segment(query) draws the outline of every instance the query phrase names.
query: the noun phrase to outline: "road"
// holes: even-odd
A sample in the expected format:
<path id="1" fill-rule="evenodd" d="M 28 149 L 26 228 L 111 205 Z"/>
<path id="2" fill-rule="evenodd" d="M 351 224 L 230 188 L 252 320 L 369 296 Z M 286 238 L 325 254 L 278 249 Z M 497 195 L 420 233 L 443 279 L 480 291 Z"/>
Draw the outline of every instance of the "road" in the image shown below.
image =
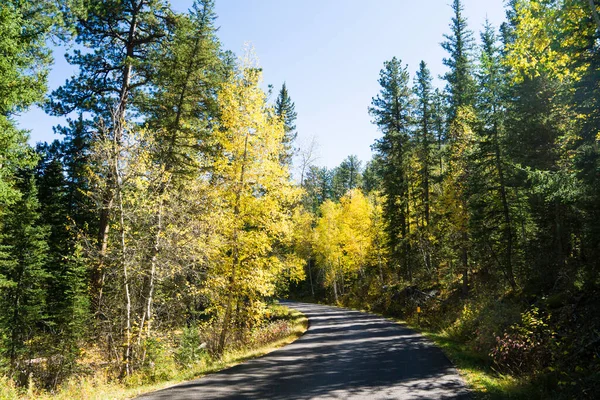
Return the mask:
<path id="1" fill-rule="evenodd" d="M 145 400 L 184 399 L 452 399 L 470 399 L 464 383 L 443 353 L 424 337 L 409 329 L 384 318 L 375 315 L 329 306 L 290 302 L 285 304 L 304 313 L 309 318 L 309 328 L 305 334 L 293 343 L 267 355 L 214 374 L 140 397 Z"/>

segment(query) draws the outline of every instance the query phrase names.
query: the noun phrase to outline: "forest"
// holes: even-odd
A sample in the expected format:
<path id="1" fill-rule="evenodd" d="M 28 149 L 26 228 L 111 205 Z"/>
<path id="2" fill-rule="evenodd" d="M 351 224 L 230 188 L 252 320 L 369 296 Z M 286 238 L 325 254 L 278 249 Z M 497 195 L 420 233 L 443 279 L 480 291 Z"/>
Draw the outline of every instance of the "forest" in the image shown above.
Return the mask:
<path id="1" fill-rule="evenodd" d="M 187 14 L 174 11 L 168 0 L 29 0 L 5 0 L 0 7 L 0 292 L 0 390 L 20 395 L 60 393 L 62 387 L 102 374 L 104 381 L 133 386 L 170 378 L 163 365 L 182 370 L 196 363 L 222 359 L 228 351 L 273 337 L 273 299 L 290 298 L 367 310 L 399 318 L 433 335 L 437 343 L 473 368 L 502 381 L 497 398 L 594 398 L 600 387 L 600 8 L 593 0 L 509 0 L 506 5 L 506 22 L 497 27 L 487 23 L 477 35 L 465 17 L 461 0 L 452 0 L 452 18 L 441 44 L 446 53 L 444 87 L 437 87 L 424 59 L 413 77 L 399 55 L 384 62 L 367 112 L 382 135 L 372 146 L 374 157 L 365 163 L 351 155 L 333 170 L 315 164 L 312 147 L 298 149 L 295 106 L 285 84 L 274 94 L 263 88 L 262 71 L 250 46 L 239 58 L 220 44 L 214 0 L 195 0 Z M 66 117 L 66 123 L 54 128 L 62 139 L 32 146 L 14 116 L 38 104 L 50 115 Z M 48 91 L 48 75 L 53 59 L 50 43 L 71 44 L 67 60 L 78 72 L 57 89 Z M 474 386 L 486 383 L 466 378 Z"/>

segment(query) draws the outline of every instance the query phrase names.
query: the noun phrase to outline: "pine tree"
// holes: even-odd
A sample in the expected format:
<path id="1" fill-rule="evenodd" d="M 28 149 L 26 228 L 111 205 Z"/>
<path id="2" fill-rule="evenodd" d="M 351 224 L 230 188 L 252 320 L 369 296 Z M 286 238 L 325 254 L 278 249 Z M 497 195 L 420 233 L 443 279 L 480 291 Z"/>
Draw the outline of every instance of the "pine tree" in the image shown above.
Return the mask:
<path id="1" fill-rule="evenodd" d="M 385 197 L 383 208 L 384 216 L 387 226 L 388 244 L 392 260 L 400 261 L 405 275 L 408 279 L 412 278 L 409 249 L 408 236 L 410 232 L 409 221 L 408 189 L 407 174 L 407 156 L 409 152 L 409 132 L 412 125 L 411 115 L 412 109 L 412 92 L 408 85 L 409 79 L 409 74 L 406 67 L 401 67 L 401 61 L 394 57 L 391 61 L 385 62 L 380 74 L 379 82 L 381 90 L 378 96 L 372 100 L 372 106 L 369 111 L 379 129 L 384 135 L 373 146 L 381 160 L 382 191 Z"/>
<path id="2" fill-rule="evenodd" d="M 295 123 L 297 116 L 295 109 L 295 104 L 290 100 L 286 84 L 284 81 L 275 103 L 275 114 L 282 119 L 284 124 L 285 134 L 283 141 L 284 152 L 282 153 L 281 160 L 282 164 L 290 166 L 295 152 L 294 147 L 294 142 L 297 136 L 296 127 Z"/>
<path id="3" fill-rule="evenodd" d="M 417 190 L 416 215 L 420 238 L 418 241 L 422 248 L 425 255 L 425 267 L 427 271 L 431 271 L 431 245 L 429 240 L 431 220 L 431 199 L 433 183 L 432 178 L 434 166 L 434 154 L 436 143 L 434 135 L 435 131 L 435 125 L 434 94 L 432 86 L 432 78 L 425 62 L 422 61 L 416 75 L 414 87 L 416 100 L 415 115 L 415 128 L 414 137 L 416 157 L 418 161 L 418 171 L 420 186 Z"/>
<path id="4" fill-rule="evenodd" d="M 333 188 L 333 197 L 338 200 L 351 190 L 362 186 L 361 162 L 354 154 L 346 158 L 333 172 L 333 178 L 332 182 Z"/>
<path id="5" fill-rule="evenodd" d="M 303 187 L 305 190 L 304 204 L 307 209 L 312 211 L 316 215 L 319 209 L 319 208 L 325 201 L 333 198 L 333 172 L 325 167 L 310 166 L 305 178 Z"/>
<path id="6" fill-rule="evenodd" d="M 442 176 L 445 181 L 444 192 L 449 209 L 455 214 L 452 219 L 454 226 L 455 235 L 454 239 L 458 244 L 463 273 L 463 294 L 467 294 L 468 290 L 469 260 L 469 246 L 468 217 L 467 208 L 469 191 L 467 186 L 470 175 L 468 160 L 473 144 L 472 131 L 475 120 L 473 108 L 476 85 L 472 75 L 473 69 L 472 53 L 474 48 L 473 32 L 468 29 L 467 21 L 463 14 L 464 9 L 461 0 L 453 0 L 452 9 L 454 14 L 450 25 L 451 33 L 445 36 L 446 40 L 442 43 L 442 47 L 449 53 L 449 58 L 445 58 L 443 62 L 450 70 L 443 76 L 447 83 L 446 90 L 448 94 L 447 142 L 448 160 L 447 172 L 449 176 Z M 456 193 L 446 193 L 453 190 Z"/>
<path id="7" fill-rule="evenodd" d="M 48 277 L 45 267 L 48 249 L 48 229 L 40 224 L 39 205 L 34 177 L 31 171 L 21 170 L 18 175 L 17 188 L 21 194 L 20 198 L 8 208 L 3 220 L 0 238 L 0 325 L 3 354 L 9 360 L 11 371 L 21 385 L 27 381 L 30 366 L 21 361 L 32 357 L 38 349 L 33 348 L 30 342 L 40 333 L 45 316 L 45 283 Z"/>
<path id="8" fill-rule="evenodd" d="M 151 335 L 156 278 L 160 270 L 159 259 L 161 247 L 161 239 L 164 235 L 165 226 L 173 225 L 168 216 L 177 214 L 177 208 L 182 206 L 174 200 L 177 192 L 184 190 L 191 185 L 199 169 L 208 170 L 210 166 L 205 165 L 205 154 L 210 152 L 208 138 L 211 132 L 211 121 L 218 117 L 216 93 L 223 83 L 228 72 L 225 65 L 220 58 L 221 54 L 220 44 L 216 36 L 214 0 L 199 0 L 194 2 L 188 15 L 178 15 L 172 40 L 159 47 L 155 55 L 157 62 L 154 78 L 155 88 L 142 109 L 148 116 L 145 126 L 153 134 L 151 154 L 158 174 L 153 178 L 154 184 L 148 187 L 148 195 L 157 200 L 153 212 L 153 220 L 149 222 L 148 231 L 151 245 L 147 257 L 149 261 L 147 268 L 141 267 L 143 283 L 141 291 L 145 300 L 140 303 L 142 309 L 137 312 L 141 317 L 139 324 L 144 328 L 146 337 Z"/>
<path id="9" fill-rule="evenodd" d="M 473 174 L 473 192 L 474 216 L 472 222 L 477 240 L 482 243 L 482 253 L 494 252 L 501 265 L 502 274 L 514 290 L 516 286 L 514 271 L 514 228 L 508 184 L 508 165 L 505 148 L 506 147 L 505 116 L 506 111 L 505 98 L 506 78 L 494 28 L 486 21 L 481 37 L 482 45 L 479 67 L 477 74 L 478 92 L 476 107 L 479 121 L 476 169 Z"/>
<path id="10" fill-rule="evenodd" d="M 48 250 L 46 256 L 45 270 L 47 277 L 45 284 L 46 295 L 45 308 L 45 326 L 48 360 L 46 367 L 52 379 L 51 386 L 57 385 L 72 372 L 79 353 L 79 344 L 87 330 L 86 326 L 89 309 L 87 287 L 87 273 L 84 262 L 80 259 L 79 250 L 74 222 L 70 215 L 70 199 L 69 186 L 64 173 L 64 168 L 61 160 L 63 156 L 60 143 L 56 141 L 51 144 L 38 145 L 37 150 L 40 157 L 35 177 L 39 187 L 38 194 L 40 206 L 40 225 L 48 227 L 49 233 L 47 238 Z"/>
<path id="11" fill-rule="evenodd" d="M 173 16 L 165 0 L 111 0 L 104 2 L 92 2 L 81 8 L 73 8 L 75 16 L 76 43 L 89 51 L 77 49 L 67 56 L 68 63 L 79 67 L 79 74 L 67 80 L 65 84 L 53 92 L 46 110 L 54 115 L 67 115 L 74 111 L 90 117 L 81 123 L 71 123 L 70 129 L 77 129 L 78 138 L 86 138 L 93 130 L 99 139 L 112 143 L 112 159 L 109 164 L 115 165 L 114 159 L 122 149 L 127 121 L 132 119 L 142 99 L 152 83 L 153 63 L 149 56 L 152 52 L 167 35 Z M 102 197 L 98 208 L 97 239 L 98 259 L 92 267 L 92 289 L 93 305 L 98 312 L 102 303 L 101 297 L 105 274 L 104 265 L 108 247 L 109 228 L 114 215 L 115 188 L 118 178 L 114 169 L 106 171 Z M 89 148 L 90 142 L 84 145 Z"/>
<path id="12" fill-rule="evenodd" d="M 416 98 L 415 117 L 415 122 L 416 128 L 415 139 L 420 167 L 419 173 L 421 177 L 421 195 L 422 199 L 424 224 L 426 226 L 430 224 L 430 206 L 431 178 L 433 166 L 433 147 L 435 143 L 434 135 L 434 121 L 433 98 L 432 78 L 426 64 L 422 61 L 416 75 L 415 82 L 415 94 Z"/>
<path id="13" fill-rule="evenodd" d="M 379 175 L 380 167 L 379 168 L 380 159 L 376 155 L 373 159 L 367 162 L 363 171 L 362 177 L 363 185 L 363 190 L 367 195 L 371 192 L 380 190 L 381 184 L 381 179 Z"/>
<path id="14" fill-rule="evenodd" d="M 224 61 L 219 41 L 216 35 L 214 0 L 195 0 L 188 14 L 178 15 L 173 28 L 173 38 L 157 48 L 152 57 L 157 59 L 153 79 L 154 89 L 143 105 L 142 112 L 148 116 L 146 125 L 156 137 L 157 146 L 155 159 L 164 166 L 167 172 L 174 174 L 176 179 L 184 179 L 195 173 L 199 167 L 198 162 L 198 152 L 209 150 L 205 139 L 210 133 L 210 121 L 218 115 L 216 100 L 216 93 L 228 74 L 230 69 Z"/>
<path id="15" fill-rule="evenodd" d="M 442 48 L 449 53 L 449 58 L 444 58 L 443 62 L 450 70 L 443 76 L 447 83 L 446 89 L 449 97 L 449 120 L 456 118 L 459 107 L 469 106 L 473 104 L 475 93 L 475 83 L 472 75 L 473 69 L 473 57 L 474 41 L 473 32 L 468 29 L 467 20 L 463 14 L 464 8 L 461 0 L 453 0 L 452 9 L 454 14 L 450 25 L 451 33 L 444 35 L 446 40 L 442 43 Z"/>
<path id="16" fill-rule="evenodd" d="M 0 11 L 0 47 L 2 54 L 0 61 L 0 119 L 0 216 L 3 212 L 4 207 L 18 199 L 19 194 L 14 186 L 18 169 L 35 166 L 35 158 L 27 145 L 27 134 L 17 128 L 11 116 L 26 109 L 33 104 L 42 100 L 46 90 L 48 69 L 52 59 L 46 43 L 52 33 L 57 17 L 54 5 L 43 0 L 21 1 L 8 0 L 3 2 Z"/>

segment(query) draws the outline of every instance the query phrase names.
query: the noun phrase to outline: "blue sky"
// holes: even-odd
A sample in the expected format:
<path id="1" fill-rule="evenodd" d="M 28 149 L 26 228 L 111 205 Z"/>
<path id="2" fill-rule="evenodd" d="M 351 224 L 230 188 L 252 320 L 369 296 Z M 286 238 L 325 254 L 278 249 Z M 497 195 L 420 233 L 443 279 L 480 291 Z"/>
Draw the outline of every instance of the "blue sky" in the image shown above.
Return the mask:
<path id="1" fill-rule="evenodd" d="M 371 158 L 370 145 L 381 135 L 370 121 L 367 109 L 379 89 L 377 80 L 384 61 L 396 56 L 408 65 L 412 76 L 421 60 L 426 60 L 435 78 L 446 71 L 441 61 L 446 55 L 440 44 L 444 33 L 448 33 L 451 15 L 449 0 L 216 0 L 217 23 L 220 27 L 219 36 L 225 48 L 240 54 L 245 43 L 250 42 L 254 47 L 264 71 L 265 84 L 272 84 L 275 88 L 273 99 L 282 83 L 286 82 L 297 112 L 298 145 L 302 145 L 314 136 L 319 145 L 317 164 L 334 167 L 350 154 L 356 154 L 363 162 Z M 487 17 L 497 28 L 504 19 L 503 0 L 464 0 L 465 10 L 471 29 L 478 33 Z M 31 143 L 54 140 L 52 127 L 62 120 L 45 115 L 43 111 L 34 108 L 18 118 L 21 127 L 30 130 Z M 54 89 L 64 82 L 75 70 L 64 61 L 64 49 L 60 48 L 55 51 L 55 63 L 50 75 L 50 89 Z M 175 10 L 184 11 L 191 5 L 192 0 L 171 0 Z M 443 86 L 443 82 L 436 78 L 436 85 Z"/>

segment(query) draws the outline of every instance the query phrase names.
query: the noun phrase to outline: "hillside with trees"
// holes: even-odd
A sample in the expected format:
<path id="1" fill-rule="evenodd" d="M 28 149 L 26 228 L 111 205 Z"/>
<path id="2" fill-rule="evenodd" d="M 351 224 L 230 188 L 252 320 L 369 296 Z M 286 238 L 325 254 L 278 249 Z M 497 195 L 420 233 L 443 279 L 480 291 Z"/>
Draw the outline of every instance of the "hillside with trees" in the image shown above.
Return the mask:
<path id="1" fill-rule="evenodd" d="M 474 378 L 468 382 L 489 398 L 593 398 L 600 390 L 600 16 L 600 6 L 591 0 L 511 0 L 506 6 L 507 20 L 500 28 L 487 23 L 477 35 L 468 23 L 460 0 L 452 0 L 453 17 L 441 44 L 446 53 L 444 87 L 437 87 L 425 59 L 412 77 L 399 56 L 384 61 L 368 113 L 382 135 L 372 146 L 374 157 L 365 163 L 351 154 L 336 168 L 319 167 L 310 154 L 296 147 L 296 108 L 285 83 L 273 100 L 262 87 L 262 71 L 250 47 L 240 58 L 223 48 L 218 38 L 214 0 L 195 0 L 188 13 L 175 12 L 168 0 L 52 1 L 5 1 L 0 7 L 0 284 L 0 388 L 16 394 L 55 393 L 74 382 L 102 376 L 103 382 L 133 386 L 172 379 L 171 373 L 203 362 L 224 360 L 229 352 L 278 340 L 292 329 L 271 305 L 273 299 L 286 297 L 363 309 L 398 317 L 431 333 L 447 351 L 505 386 L 492 388 Z M 33 147 L 14 117 L 37 103 L 50 115 L 66 117 L 66 123 L 55 128 L 63 139 Z M 67 59 L 76 73 L 52 93 L 47 91 L 52 41 L 71 44 Z"/>
<path id="2" fill-rule="evenodd" d="M 306 244 L 312 280 L 295 287 L 300 298 L 314 298 L 399 317 L 434 333 L 437 342 L 461 349 L 450 354 L 468 358 L 467 367 L 487 371 L 501 380 L 496 387 L 475 378 L 469 381 L 488 396 L 534 398 L 592 398 L 600 389 L 599 339 L 600 183 L 598 104 L 598 36 L 600 28 L 596 4 L 588 1 L 512 1 L 507 7 L 507 22 L 496 28 L 487 23 L 477 37 L 466 21 L 461 0 L 452 2 L 453 17 L 441 46 L 447 53 L 443 88 L 437 88 L 424 60 L 412 78 L 399 57 L 384 62 L 379 78 L 380 92 L 373 97 L 369 111 L 382 136 L 372 146 L 376 156 L 361 170 L 360 179 L 348 179 L 352 157 L 333 170 L 311 167 L 304 182 L 304 207 L 313 214 L 313 242 Z"/>

